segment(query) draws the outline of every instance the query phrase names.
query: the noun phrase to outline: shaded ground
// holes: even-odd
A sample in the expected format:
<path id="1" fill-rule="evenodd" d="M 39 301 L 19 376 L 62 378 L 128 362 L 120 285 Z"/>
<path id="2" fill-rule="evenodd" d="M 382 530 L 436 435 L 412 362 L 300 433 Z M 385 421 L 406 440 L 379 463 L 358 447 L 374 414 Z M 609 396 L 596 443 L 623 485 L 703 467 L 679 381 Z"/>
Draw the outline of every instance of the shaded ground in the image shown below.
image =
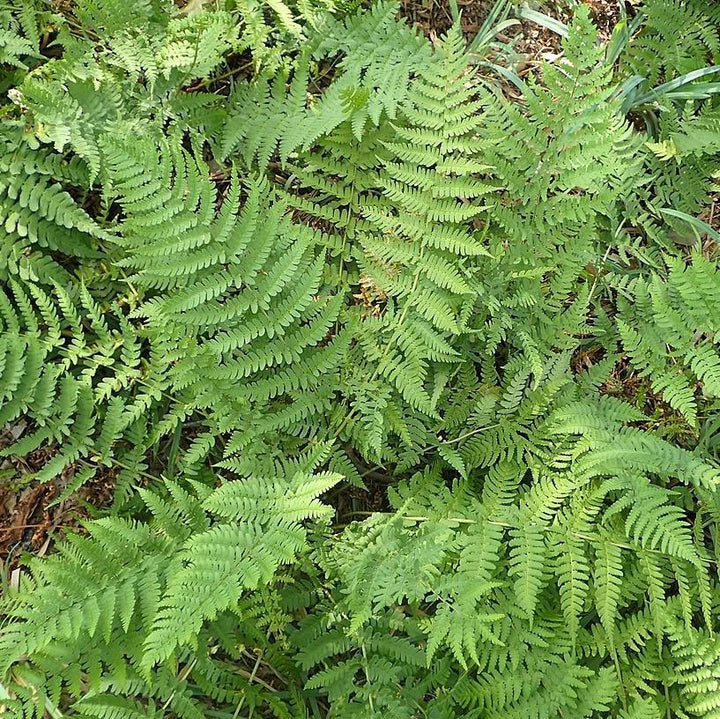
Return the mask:
<path id="1" fill-rule="evenodd" d="M 411 23 L 415 25 L 428 35 L 441 35 L 451 27 L 452 19 L 449 4 L 440 0 L 401 0 L 402 13 Z M 492 0 L 458 0 L 458 6 L 462 14 L 462 22 L 463 30 L 467 36 L 473 37 L 480 28 L 489 10 L 493 4 Z"/>
<path id="2" fill-rule="evenodd" d="M 558 53 L 560 42 L 559 36 L 553 32 L 532 22 L 522 20 L 518 26 L 507 30 L 504 35 L 499 35 L 498 40 L 512 42 L 518 53 L 532 59 L 540 59 L 545 53 Z M 451 27 L 453 21 L 449 3 L 444 0 L 401 0 L 402 12 L 405 17 L 429 36 L 440 36 Z M 496 0 L 456 0 L 461 14 L 461 23 L 464 34 L 471 40 L 477 34 Z M 601 40 L 607 40 L 620 17 L 620 8 L 618 0 L 582 0 L 590 7 L 592 16 L 600 32 Z M 567 24 L 572 17 L 568 4 L 546 2 L 542 9 L 544 13 Z M 631 0 L 625 4 L 629 14 L 633 14 L 633 7 L 640 0 Z"/>
<path id="3" fill-rule="evenodd" d="M 518 26 L 508 29 L 498 36 L 498 40 L 512 44 L 519 54 L 533 59 L 540 58 L 544 52 L 558 52 L 560 39 L 556 34 L 533 23 L 523 21 Z M 401 0 L 402 14 L 428 36 L 437 37 L 445 33 L 453 24 L 449 3 L 443 0 Z M 461 26 L 466 37 L 470 40 L 475 37 L 483 25 L 489 12 L 495 4 L 495 0 L 456 0 L 461 14 Z M 568 19 L 567 14 L 557 11 L 548 10 L 547 14 L 564 21 Z"/>
<path id="4" fill-rule="evenodd" d="M 54 541 L 68 528 L 78 529 L 80 522 L 90 516 L 89 508 L 107 506 L 112 502 L 115 470 L 99 471 L 96 477 L 88 482 L 71 497 L 61 502 L 55 502 L 74 478 L 75 468 L 70 467 L 54 481 L 42 484 L 34 483 L 31 478 L 53 457 L 53 450 L 41 449 L 24 458 L 7 458 L 0 465 L 0 579 L 13 582 L 17 577 L 13 574 L 25 552 L 41 556 L 51 548 Z M 0 437 L 0 446 L 7 446 L 22 433 L 25 423 L 20 422 L 4 430 Z"/>

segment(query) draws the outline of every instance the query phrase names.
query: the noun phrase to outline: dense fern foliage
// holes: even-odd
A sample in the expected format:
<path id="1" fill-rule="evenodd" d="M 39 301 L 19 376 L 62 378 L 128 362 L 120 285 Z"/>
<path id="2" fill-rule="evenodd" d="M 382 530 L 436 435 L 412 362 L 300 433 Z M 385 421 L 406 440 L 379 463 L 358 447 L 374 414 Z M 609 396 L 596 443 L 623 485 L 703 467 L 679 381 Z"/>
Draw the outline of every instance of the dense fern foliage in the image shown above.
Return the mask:
<path id="1" fill-rule="evenodd" d="M 0 607 L 0 715 L 14 717 L 180 718 L 645 719 L 720 717 L 720 251 L 714 195 L 720 175 L 720 13 L 692 0 L 649 0 L 621 19 L 606 47 L 581 2 L 556 57 L 527 71 L 496 43 L 466 43 L 459 19 L 444 37 L 428 39 L 402 19 L 394 2 L 91 0 L 60 2 L 0 1 L 0 399 L 4 468 L 42 457 L 40 471 L 1 479 L 19 486 L 52 482 L 61 503 L 93 478 L 112 476 L 115 499 L 43 557 L 29 558 L 4 586 Z M 514 7 L 501 1 L 492 16 L 508 18 Z"/>

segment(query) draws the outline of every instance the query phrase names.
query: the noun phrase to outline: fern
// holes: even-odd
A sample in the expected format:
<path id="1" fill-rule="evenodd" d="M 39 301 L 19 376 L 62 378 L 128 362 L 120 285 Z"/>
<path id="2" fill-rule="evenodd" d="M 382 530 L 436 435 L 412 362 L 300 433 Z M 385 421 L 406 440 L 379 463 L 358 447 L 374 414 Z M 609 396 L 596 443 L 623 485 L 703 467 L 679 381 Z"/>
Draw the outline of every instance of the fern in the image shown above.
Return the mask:
<path id="1" fill-rule="evenodd" d="M 658 275 L 632 283 L 632 310 L 628 299 L 620 296 L 618 305 L 620 313 L 617 324 L 622 343 L 632 362 L 642 376 L 649 376 L 654 390 L 663 396 L 669 405 L 683 415 L 691 425 L 697 426 L 698 419 L 696 393 L 698 385 L 706 397 L 717 397 L 720 390 L 720 361 L 715 344 L 718 309 L 715 304 L 718 295 L 717 268 L 698 255 L 687 268 L 680 260 L 667 259 L 668 270 L 666 279 Z"/>
<path id="2" fill-rule="evenodd" d="M 329 510 L 315 499 L 339 480 L 336 475 L 297 473 L 270 481 L 259 478 L 227 483 L 214 491 L 199 483 L 184 487 L 167 480 L 163 494 L 144 490 L 140 493 L 152 517 L 147 524 L 107 517 L 88 524 L 89 537 L 73 537 L 50 562 L 38 564 L 22 595 L 15 598 L 17 610 L 10 610 L 17 620 L 11 631 L 5 632 L 2 641 L 5 668 L 21 657 L 38 667 L 58 661 L 52 645 L 80 649 L 75 661 L 87 666 L 94 664 L 132 672 L 134 665 L 150 686 L 148 669 L 171 656 L 179 646 L 196 643 L 201 626 L 224 612 L 237 607 L 243 593 L 271 583 L 281 565 L 296 561 L 296 555 L 306 548 L 306 532 L 301 523 L 306 519 L 327 517 Z M 72 665 L 63 669 L 55 662 L 56 675 L 76 698 L 82 697 L 80 687 L 74 682 Z M 194 608 L 188 615 L 187 596 L 193 596 Z M 90 710 L 91 705 L 82 700 L 78 708 Z"/>
<path id="3" fill-rule="evenodd" d="M 264 168 L 276 152 L 284 163 L 300 148 L 306 149 L 345 122 L 350 122 L 355 139 L 359 141 L 369 125 L 379 126 L 382 117 L 394 119 L 407 94 L 410 76 L 431 61 L 427 46 L 411 29 L 394 22 L 397 6 L 390 2 L 378 4 L 366 13 L 360 13 L 344 21 L 337 19 L 323 24 L 322 33 L 294 63 L 291 79 L 285 72 L 261 76 L 252 82 L 239 83 L 230 98 L 230 109 L 220 137 L 219 152 L 225 159 L 237 148 L 248 167 L 256 160 Z M 330 87 L 318 97 L 313 97 L 309 86 L 311 61 L 315 63 L 338 56 L 342 57 Z"/>
<path id="4" fill-rule="evenodd" d="M 25 0 L 16 9 L 10 4 L 3 3 L 0 7 L 0 65 L 8 66 L 25 70 L 29 69 L 27 62 L 39 59 L 39 33 L 38 24 L 39 16 L 32 2 Z"/>
<path id="5" fill-rule="evenodd" d="M 65 284 L 70 276 L 62 263 L 57 261 L 57 255 L 64 255 L 81 261 L 98 257 L 98 242 L 106 237 L 106 233 L 82 208 L 62 184 L 83 186 L 88 179 L 79 162 L 32 149 L 21 140 L 20 128 L 8 122 L 1 136 L 0 165 L 4 177 L 0 185 L 0 205 L 4 222 L 4 234 L 0 250 L 0 272 L 5 281 L 12 277 L 49 284 L 54 281 Z"/>
<path id="6" fill-rule="evenodd" d="M 652 85 L 709 65 L 714 65 L 720 56 L 720 40 L 717 30 L 719 17 L 716 9 L 710 5 L 692 0 L 648 0 L 642 9 L 647 18 L 641 30 L 631 43 L 624 59 L 633 71 L 647 78 Z"/>
<path id="7" fill-rule="evenodd" d="M 522 72 L 499 42 L 465 44 L 458 23 L 442 38 L 429 40 L 397 18 L 398 4 L 241 0 L 225 3 L 80 0 L 48 10 L 23 1 L 0 10 L 0 52 L 8 69 L 0 154 L 0 414 L 8 483 L 52 482 L 60 505 L 92 477 L 117 479 L 114 501 L 42 557 L 28 560 L 3 588 L 0 651 L 0 712 L 19 717 L 365 717 L 649 719 L 716 715 L 718 482 L 717 240 L 710 200 L 719 152 L 716 89 L 710 81 L 671 90 L 657 106 L 633 102 L 646 88 L 715 62 L 715 10 L 679 0 L 647 1 L 628 34 L 620 23 L 608 52 L 583 5 L 577 10 L 558 56 Z M 45 462 L 32 477 L 8 476 L 28 456 Z M 484 73 L 489 66 L 512 78 L 514 90 Z M 501 3 L 491 17 L 509 17 Z"/>
<path id="8" fill-rule="evenodd" d="M 36 476 L 40 481 L 47 481 L 60 474 L 65 467 L 90 456 L 100 465 L 110 463 L 117 445 L 138 419 L 138 413 L 148 402 L 146 371 L 141 365 L 141 343 L 127 319 L 116 307 L 114 313 L 101 309 L 84 287 L 79 287 L 79 298 L 73 298 L 57 284 L 52 297 L 35 285 L 23 285 L 11 282 L 12 295 L 0 295 L 3 316 L 2 347 L 2 400 L 0 419 L 3 425 L 24 416 L 34 422 L 36 428 L 2 451 L 6 455 L 27 454 L 41 447 L 60 443 L 59 451 Z M 82 325 L 87 322 L 91 329 L 87 330 Z"/>
<path id="9" fill-rule="evenodd" d="M 350 337 L 345 331 L 329 338 L 344 296 L 319 293 L 323 257 L 314 253 L 314 233 L 292 223 L 282 202 L 274 200 L 265 180 L 252 181 L 241 211 L 239 180 L 232 180 L 221 210 L 215 211 L 216 190 L 207 179 L 203 165 L 181 152 L 155 155 L 155 172 L 147 174 L 144 155 L 130 156 L 115 142 L 107 150 L 113 173 L 113 189 L 120 194 L 126 217 L 120 242 L 125 257 L 119 263 L 131 272 L 130 280 L 147 294 L 135 314 L 146 319 L 150 343 L 173 360 L 167 375 L 168 389 L 182 418 L 201 411 L 208 426 L 225 433 L 244 429 L 241 443 L 230 445 L 235 453 L 248 443 L 254 424 L 259 432 L 267 432 L 289 410 L 286 400 L 318 391 L 316 402 L 322 407 L 329 390 L 321 381 L 342 359 Z M 306 400 L 306 408 L 285 429 L 299 426 L 316 407 Z"/>

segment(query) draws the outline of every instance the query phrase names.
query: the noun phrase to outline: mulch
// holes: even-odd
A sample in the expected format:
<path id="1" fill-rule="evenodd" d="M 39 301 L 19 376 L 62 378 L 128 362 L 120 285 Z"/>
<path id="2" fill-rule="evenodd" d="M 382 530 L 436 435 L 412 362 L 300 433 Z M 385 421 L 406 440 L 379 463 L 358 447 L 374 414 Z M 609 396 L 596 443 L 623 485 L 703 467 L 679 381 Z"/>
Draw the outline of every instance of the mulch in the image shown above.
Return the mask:
<path id="1" fill-rule="evenodd" d="M 533 60 L 541 59 L 548 54 L 557 54 L 560 49 L 560 37 L 551 31 L 534 23 L 522 20 L 518 26 L 509 29 L 498 39 L 512 42 L 517 53 Z M 453 21 L 449 3 L 445 0 L 401 0 L 401 12 L 409 21 L 430 37 L 440 37 L 452 26 Z M 496 0 L 456 0 L 461 14 L 461 25 L 464 35 L 470 40 L 478 33 Z M 619 0 L 582 0 L 590 7 L 591 17 L 598 28 L 600 39 L 605 42 L 610 38 L 613 29 L 621 16 Z M 571 14 L 566 4 L 547 1 L 540 7 L 543 13 L 566 24 L 571 21 Z M 635 13 L 634 8 L 641 0 L 627 0 L 625 4 L 627 12 L 631 16 Z"/>
<path id="2" fill-rule="evenodd" d="M 508 29 L 497 38 L 512 45 L 518 54 L 528 59 L 538 59 L 547 53 L 558 53 L 560 46 L 560 38 L 554 33 L 533 23 L 521 21 L 519 25 Z M 449 30 L 453 23 L 448 3 L 442 0 L 401 0 L 401 14 L 430 38 L 440 37 Z M 463 34 L 469 40 L 473 39 L 481 28 L 496 0 L 457 0 Z M 559 11 L 548 10 L 547 14 L 566 22 L 569 16 Z"/>
<path id="3" fill-rule="evenodd" d="M 69 529 L 82 531 L 82 521 L 91 517 L 91 508 L 100 508 L 112 504 L 115 470 L 100 471 L 74 494 L 61 502 L 55 502 L 74 477 L 76 467 L 70 466 L 59 476 L 50 482 L 39 484 L 33 481 L 33 476 L 56 454 L 53 448 L 42 448 L 23 458 L 11 456 L 0 463 L 0 576 L 6 581 L 16 581 L 18 566 L 26 555 L 43 556 L 51 549 L 55 541 Z M 5 429 L 0 436 L 0 447 L 6 447 L 25 430 L 23 421 Z"/>

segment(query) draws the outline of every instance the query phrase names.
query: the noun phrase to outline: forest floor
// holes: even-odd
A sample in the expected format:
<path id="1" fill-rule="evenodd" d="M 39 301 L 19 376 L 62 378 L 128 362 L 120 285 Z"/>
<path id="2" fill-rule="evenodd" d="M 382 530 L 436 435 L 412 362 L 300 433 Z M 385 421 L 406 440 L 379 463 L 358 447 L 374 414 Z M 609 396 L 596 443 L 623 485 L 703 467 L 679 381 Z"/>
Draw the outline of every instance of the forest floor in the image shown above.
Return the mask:
<path id="1" fill-rule="evenodd" d="M 69 528 L 80 529 L 82 520 L 91 517 L 94 508 L 107 506 L 112 502 L 114 485 L 114 470 L 100 472 L 67 499 L 62 499 L 63 490 L 71 483 L 77 467 L 70 466 L 56 480 L 41 484 L 32 481 L 33 477 L 53 456 L 52 450 L 42 449 L 24 458 L 9 457 L 0 464 L 0 592 L 4 583 L 17 582 L 17 566 L 24 553 L 31 553 L 41 557 L 50 549 L 55 538 Z M 7 446 L 17 439 L 26 429 L 23 422 L 19 422 L 0 433 L 0 446 Z"/>

